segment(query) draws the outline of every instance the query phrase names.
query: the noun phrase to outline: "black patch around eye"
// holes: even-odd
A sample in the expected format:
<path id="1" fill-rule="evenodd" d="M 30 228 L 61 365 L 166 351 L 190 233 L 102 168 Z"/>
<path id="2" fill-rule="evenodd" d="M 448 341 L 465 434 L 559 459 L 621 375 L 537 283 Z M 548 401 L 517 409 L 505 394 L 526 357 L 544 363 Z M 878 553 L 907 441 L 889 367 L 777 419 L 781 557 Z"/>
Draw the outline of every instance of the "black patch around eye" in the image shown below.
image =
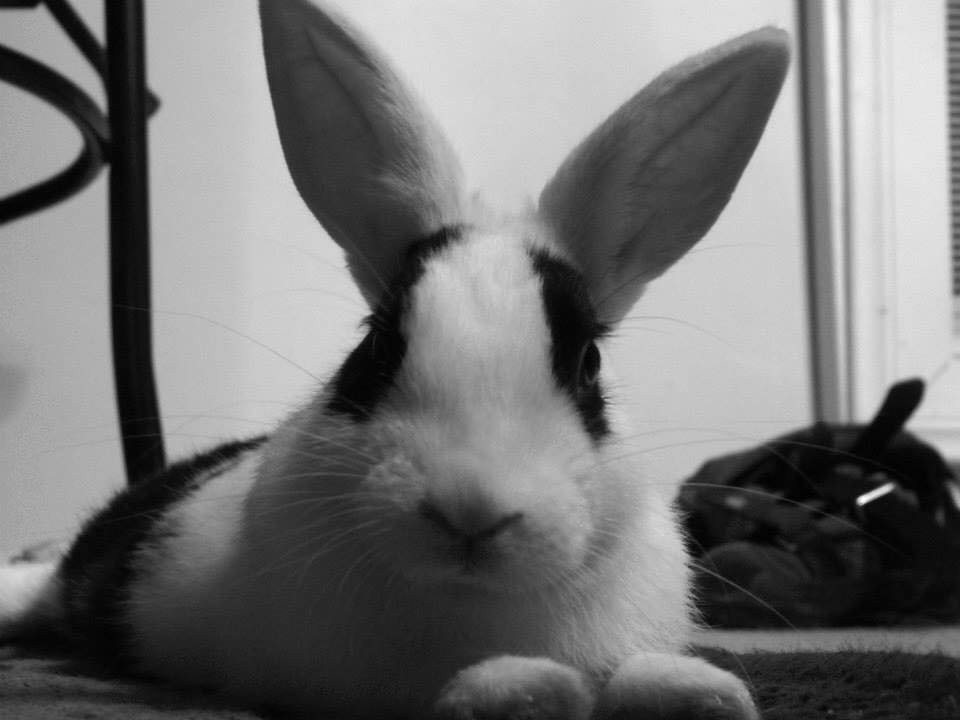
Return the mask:
<path id="1" fill-rule="evenodd" d="M 401 330 L 403 318 L 407 311 L 411 289 L 421 277 L 426 263 L 451 243 L 462 238 L 465 230 L 462 226 L 448 226 L 410 246 L 397 273 L 374 312 L 365 321 L 367 333 L 341 366 L 331 382 L 332 391 L 326 406 L 328 411 L 347 416 L 358 422 L 367 420 L 390 389 L 406 354 L 407 342 Z"/>
<path id="2" fill-rule="evenodd" d="M 551 353 L 553 373 L 559 387 L 568 393 L 575 405 L 587 432 L 594 441 L 598 442 L 610 433 L 605 411 L 605 401 L 599 375 L 601 358 L 594 341 L 606 334 L 607 329 L 597 318 L 580 273 L 566 262 L 553 256 L 541 249 L 530 250 L 535 270 L 541 278 L 545 313 L 551 336 Z"/>
<path id="3" fill-rule="evenodd" d="M 405 355 L 407 341 L 397 333 L 381 331 L 371 327 L 359 344 L 350 354 L 337 373 L 333 382 L 334 391 L 327 402 L 327 409 L 334 413 L 346 415 L 357 421 L 367 419 L 380 400 L 391 386 L 395 375 Z"/>

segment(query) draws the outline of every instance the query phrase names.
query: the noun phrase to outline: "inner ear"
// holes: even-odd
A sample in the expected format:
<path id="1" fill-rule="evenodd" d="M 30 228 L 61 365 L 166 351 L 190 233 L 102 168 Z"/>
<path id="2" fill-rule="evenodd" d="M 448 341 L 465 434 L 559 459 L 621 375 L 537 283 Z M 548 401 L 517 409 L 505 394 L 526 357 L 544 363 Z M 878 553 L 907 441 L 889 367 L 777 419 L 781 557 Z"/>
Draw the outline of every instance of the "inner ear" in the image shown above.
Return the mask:
<path id="1" fill-rule="evenodd" d="M 709 230 L 728 201 L 761 135 L 784 80 L 789 58 L 787 33 L 766 27 L 737 38 L 682 63 L 663 74 L 620 107 L 572 152 L 540 195 L 540 214 L 560 245 L 575 259 L 584 275 L 602 322 L 619 322 L 639 296 L 645 284 L 665 271 Z"/>
<path id="2" fill-rule="evenodd" d="M 425 109 L 372 44 L 340 18 L 306 0 L 260 0 L 260 10 L 267 78 L 284 155 L 297 190 L 332 239 L 344 249 L 349 267 L 367 303 L 374 307 L 397 271 L 401 257 L 410 244 L 461 218 L 460 167 L 444 136 Z"/>

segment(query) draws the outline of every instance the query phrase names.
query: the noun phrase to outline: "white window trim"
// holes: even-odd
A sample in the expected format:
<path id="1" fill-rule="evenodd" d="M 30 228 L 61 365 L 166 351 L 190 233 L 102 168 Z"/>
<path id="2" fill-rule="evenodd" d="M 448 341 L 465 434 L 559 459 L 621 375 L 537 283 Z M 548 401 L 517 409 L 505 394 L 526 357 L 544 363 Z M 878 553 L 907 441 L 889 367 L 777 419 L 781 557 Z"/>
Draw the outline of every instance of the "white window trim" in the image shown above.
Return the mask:
<path id="1" fill-rule="evenodd" d="M 945 8 L 942 0 L 800 0 L 806 82 L 808 185 L 817 406 L 822 419 L 865 422 L 873 415 L 891 382 L 916 375 L 928 381 L 926 399 L 908 427 L 940 448 L 951 459 L 960 459 L 960 357 L 953 329 L 951 283 Z"/>

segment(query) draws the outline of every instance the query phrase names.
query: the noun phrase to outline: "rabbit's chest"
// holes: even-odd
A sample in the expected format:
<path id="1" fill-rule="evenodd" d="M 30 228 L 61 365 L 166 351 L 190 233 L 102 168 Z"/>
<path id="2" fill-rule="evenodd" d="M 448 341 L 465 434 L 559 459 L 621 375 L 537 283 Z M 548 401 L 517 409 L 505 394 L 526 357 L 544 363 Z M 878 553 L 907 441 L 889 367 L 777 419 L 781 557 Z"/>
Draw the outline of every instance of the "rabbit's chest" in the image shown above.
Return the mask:
<path id="1" fill-rule="evenodd" d="M 394 712 L 403 707 L 413 715 L 427 709 L 424 703 L 435 697 L 457 672 L 484 659 L 500 655 L 556 656 L 558 637 L 551 637 L 549 628 L 515 612 L 504 611 L 504 604 L 488 602 L 453 610 L 439 598 L 421 598 L 420 607 L 399 606 L 396 601 L 386 605 L 353 596 L 349 609 L 343 604 L 316 602 L 308 613 L 290 608 L 264 622 L 264 617 L 248 631 L 238 631 L 237 638 L 246 634 L 249 648 L 238 644 L 218 662 L 238 662 L 227 681 L 234 693 L 289 698 L 298 706 L 335 707 L 338 698 L 344 698 L 344 707 L 356 713 L 358 701 L 369 706 L 363 711 L 375 716 L 388 709 Z"/>

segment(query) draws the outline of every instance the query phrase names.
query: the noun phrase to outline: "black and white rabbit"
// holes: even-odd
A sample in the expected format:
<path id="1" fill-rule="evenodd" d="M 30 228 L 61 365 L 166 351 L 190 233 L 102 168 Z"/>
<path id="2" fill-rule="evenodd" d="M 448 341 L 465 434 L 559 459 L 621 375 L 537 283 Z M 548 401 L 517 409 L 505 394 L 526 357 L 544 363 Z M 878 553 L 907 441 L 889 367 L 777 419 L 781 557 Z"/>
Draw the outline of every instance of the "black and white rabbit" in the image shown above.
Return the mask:
<path id="1" fill-rule="evenodd" d="M 302 715 L 368 718 L 757 718 L 757 711 L 742 681 L 684 652 L 692 622 L 686 556 L 669 496 L 643 480 L 621 442 L 625 427 L 609 406 L 598 348 L 645 288 L 706 233 L 726 203 L 763 130 L 789 64 L 785 33 L 768 27 L 735 39 L 670 69 L 618 109 L 572 152 L 543 191 L 536 212 L 492 227 L 475 224 L 462 199 L 457 162 L 440 132 L 383 59 L 342 20 L 304 0 L 260 4 L 267 73 L 285 156 L 299 192 L 333 240 L 345 250 L 351 272 L 371 310 L 364 338 L 322 388 L 268 437 L 224 445 L 121 493 L 89 521 L 60 563 L 11 565 L 0 569 L 0 637 L 51 628 L 130 672 L 214 689 L 247 703 L 285 706 Z"/>

